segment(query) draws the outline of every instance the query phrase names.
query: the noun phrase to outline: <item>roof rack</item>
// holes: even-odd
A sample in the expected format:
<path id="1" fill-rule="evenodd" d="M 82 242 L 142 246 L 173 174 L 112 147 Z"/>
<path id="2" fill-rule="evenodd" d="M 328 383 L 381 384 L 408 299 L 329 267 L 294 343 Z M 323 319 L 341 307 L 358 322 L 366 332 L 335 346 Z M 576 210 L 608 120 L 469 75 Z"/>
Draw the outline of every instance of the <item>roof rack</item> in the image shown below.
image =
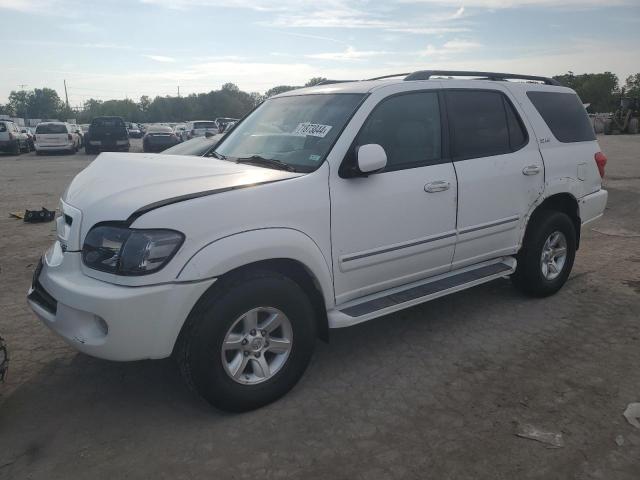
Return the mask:
<path id="1" fill-rule="evenodd" d="M 384 79 L 397 77 L 400 76 L 407 76 L 411 74 L 412 73 L 400 73 L 398 74 L 394 74 L 381 76 L 372 78 L 366 79 L 366 81 L 371 81 Z"/>
<path id="2" fill-rule="evenodd" d="M 407 75 L 404 79 L 405 81 L 422 80 L 427 80 L 434 76 L 456 76 L 479 77 L 479 79 L 484 79 L 498 81 L 503 81 L 509 79 L 529 80 L 543 82 L 547 85 L 563 86 L 559 82 L 551 78 L 540 76 L 523 75 L 506 73 L 488 72 L 460 71 L 430 70 L 425 70 L 423 71 L 417 71 Z"/>
<path id="3" fill-rule="evenodd" d="M 342 83 L 355 82 L 359 80 L 332 80 L 326 79 L 328 80 L 324 80 L 312 86 L 330 85 L 331 84 Z"/>

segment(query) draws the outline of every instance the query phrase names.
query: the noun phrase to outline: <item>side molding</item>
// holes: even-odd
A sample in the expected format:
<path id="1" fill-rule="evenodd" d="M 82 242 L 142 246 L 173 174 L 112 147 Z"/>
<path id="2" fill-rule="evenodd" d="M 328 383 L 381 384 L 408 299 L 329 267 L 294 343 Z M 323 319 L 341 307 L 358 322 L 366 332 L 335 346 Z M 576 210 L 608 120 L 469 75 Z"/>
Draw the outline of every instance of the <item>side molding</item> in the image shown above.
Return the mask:
<path id="1" fill-rule="evenodd" d="M 319 247 L 311 237 L 298 230 L 283 227 L 259 229 L 241 232 L 213 241 L 205 246 L 192 256 L 178 274 L 177 279 L 182 282 L 218 277 L 234 269 L 253 263 L 266 260 L 281 259 L 288 259 L 297 261 L 307 268 L 317 281 L 322 292 L 327 310 L 335 305 L 332 276 L 329 264 Z"/>

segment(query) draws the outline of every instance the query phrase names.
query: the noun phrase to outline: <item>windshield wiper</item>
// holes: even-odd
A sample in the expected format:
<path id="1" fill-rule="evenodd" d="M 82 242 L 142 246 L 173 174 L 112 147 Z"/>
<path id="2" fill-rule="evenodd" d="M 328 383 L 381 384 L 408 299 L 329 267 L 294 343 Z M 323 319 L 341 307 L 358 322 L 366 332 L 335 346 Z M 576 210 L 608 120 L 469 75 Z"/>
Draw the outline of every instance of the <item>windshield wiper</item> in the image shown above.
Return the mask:
<path id="1" fill-rule="evenodd" d="M 227 160 L 227 157 L 223 155 L 218 153 L 215 150 L 211 152 L 211 155 L 218 159 L 225 160 Z"/>
<path id="2" fill-rule="evenodd" d="M 237 163 L 246 163 L 251 164 L 262 165 L 288 171 L 295 172 L 296 170 L 293 166 L 279 160 L 275 159 L 270 159 L 257 155 L 253 155 L 249 157 L 239 158 L 235 159 Z"/>

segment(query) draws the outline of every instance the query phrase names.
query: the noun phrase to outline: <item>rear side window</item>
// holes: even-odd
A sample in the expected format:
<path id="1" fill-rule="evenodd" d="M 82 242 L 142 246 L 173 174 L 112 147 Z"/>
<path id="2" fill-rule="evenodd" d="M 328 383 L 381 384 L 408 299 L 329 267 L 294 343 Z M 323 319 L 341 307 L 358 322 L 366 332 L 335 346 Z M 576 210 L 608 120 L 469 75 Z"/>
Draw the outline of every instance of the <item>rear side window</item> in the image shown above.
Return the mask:
<path id="1" fill-rule="evenodd" d="M 553 134 L 560 142 L 569 143 L 587 141 L 592 141 L 596 139 L 595 134 L 585 109 L 581 101 L 577 95 L 572 93 L 548 92 L 530 91 L 526 94 L 549 127 Z"/>
<path id="2" fill-rule="evenodd" d="M 37 134 L 64 134 L 68 133 L 67 128 L 65 124 L 41 124 L 37 126 L 36 131 Z"/>
<path id="3" fill-rule="evenodd" d="M 521 120 L 512 105 L 502 93 L 494 91 L 462 90 L 451 90 L 446 92 L 452 148 L 452 155 L 454 160 L 460 160 L 498 155 L 510 153 L 519 149 L 527 143 L 527 135 Z"/>
<path id="4" fill-rule="evenodd" d="M 391 97 L 382 101 L 373 111 L 362 128 L 357 140 L 357 145 L 378 144 L 383 147 L 387 155 L 387 165 L 384 171 L 389 171 L 415 167 L 438 163 L 441 157 L 441 136 L 440 113 L 437 92 L 418 92 Z"/>
<path id="5" fill-rule="evenodd" d="M 0 123 L 0 132 L 6 132 L 7 130 L 6 124 L 1 122 Z"/>

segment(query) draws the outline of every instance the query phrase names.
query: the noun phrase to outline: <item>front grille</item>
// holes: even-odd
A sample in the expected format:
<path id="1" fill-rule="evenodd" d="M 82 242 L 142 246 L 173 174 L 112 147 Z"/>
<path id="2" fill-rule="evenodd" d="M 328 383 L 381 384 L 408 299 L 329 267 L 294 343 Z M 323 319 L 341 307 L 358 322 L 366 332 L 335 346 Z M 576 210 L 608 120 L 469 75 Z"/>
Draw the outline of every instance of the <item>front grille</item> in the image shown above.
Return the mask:
<path id="1" fill-rule="evenodd" d="M 57 302 L 42 286 L 38 280 L 36 280 L 33 285 L 33 289 L 28 298 L 32 301 L 40 306 L 49 312 L 55 315 L 57 311 Z"/>

